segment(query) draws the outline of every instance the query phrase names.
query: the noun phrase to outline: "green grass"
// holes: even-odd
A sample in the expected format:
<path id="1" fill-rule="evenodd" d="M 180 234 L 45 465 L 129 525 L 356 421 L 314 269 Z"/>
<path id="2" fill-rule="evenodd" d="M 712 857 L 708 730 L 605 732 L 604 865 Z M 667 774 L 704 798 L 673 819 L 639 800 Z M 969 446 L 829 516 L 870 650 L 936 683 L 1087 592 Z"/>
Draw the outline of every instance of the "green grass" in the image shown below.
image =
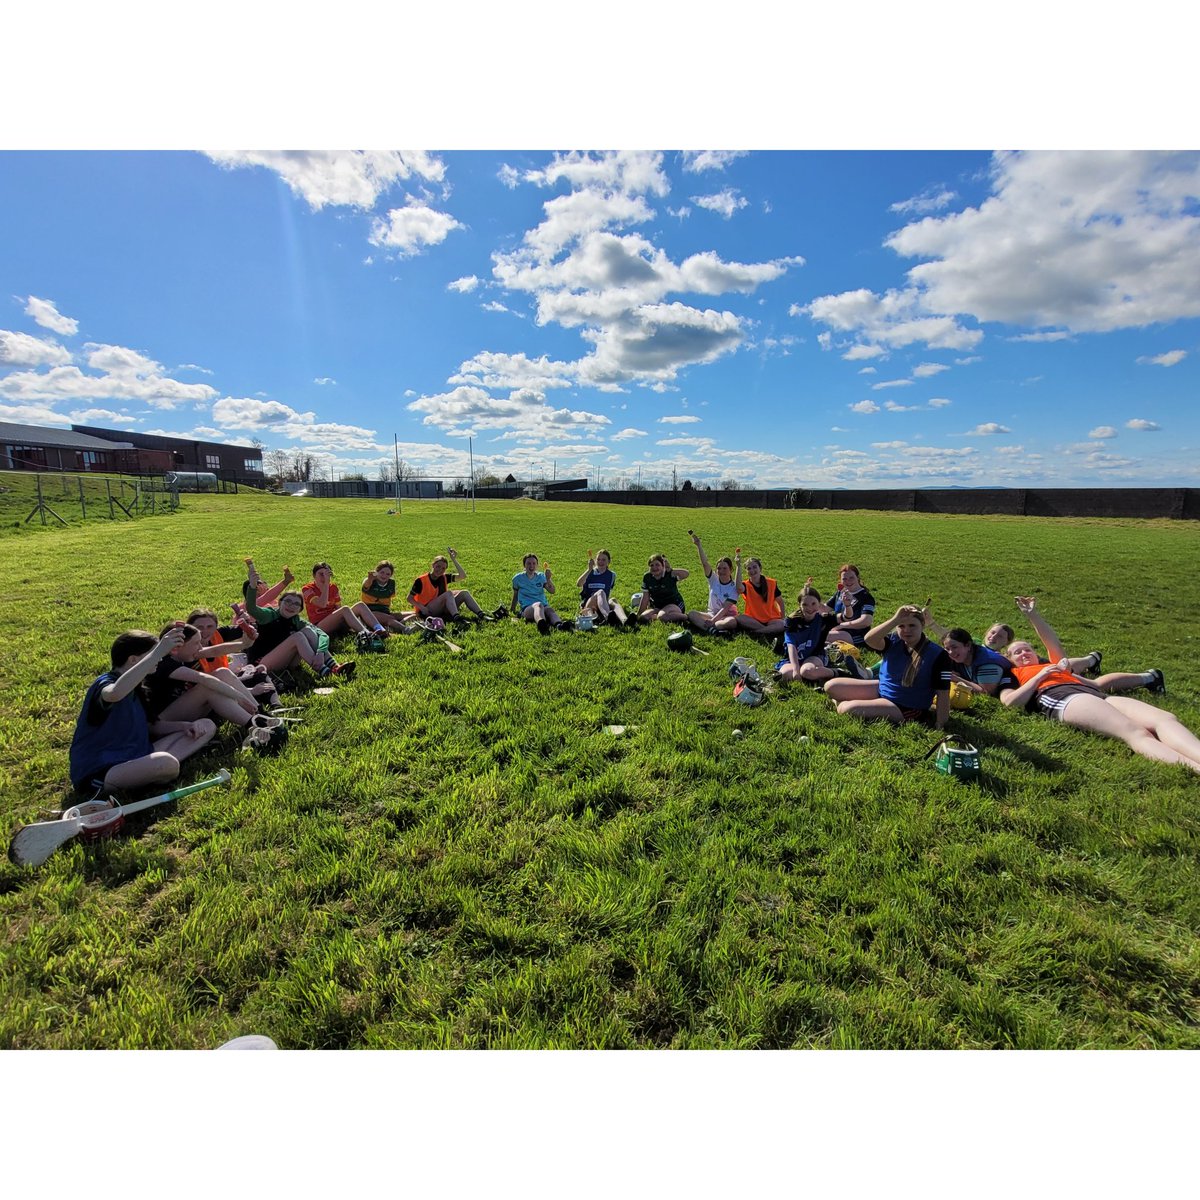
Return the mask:
<path id="1" fill-rule="evenodd" d="M 306 718 L 279 759 L 244 757 L 228 734 L 185 770 L 187 780 L 228 764 L 235 781 L 133 820 L 129 837 L 61 850 L 39 870 L 0 866 L 0 1045 L 11 1047 L 204 1047 L 255 1030 L 289 1047 L 1194 1047 L 1200 1044 L 1200 779 L 1136 758 L 1122 746 L 982 702 L 951 722 L 984 749 L 983 784 L 960 786 L 924 762 L 929 732 L 864 726 L 838 717 L 821 693 L 792 687 L 753 711 L 733 704 L 725 668 L 736 653 L 770 667 L 771 652 L 748 640 L 700 643 L 711 655 L 670 656 L 661 630 L 539 638 L 530 627 L 505 622 L 464 633 L 462 656 L 399 638 L 335 696 L 305 698 Z M 980 631 L 997 618 L 1019 625 L 1012 594 L 1034 592 L 1071 650 L 1103 649 L 1106 668 L 1162 666 L 1171 690 L 1164 704 L 1200 729 L 1194 662 L 1200 647 L 1185 606 L 1199 542 L 1192 523 L 932 517 L 904 514 L 670 510 L 552 503 L 407 503 L 398 517 L 383 502 L 186 496 L 182 512 L 160 520 L 92 524 L 0 539 L 0 762 L 8 782 L 2 810 L 10 828 L 65 800 L 66 754 L 79 702 L 121 628 L 156 628 L 198 603 L 220 608 L 238 595 L 243 554 L 253 553 L 266 575 L 330 559 L 347 597 L 379 556 L 396 560 L 401 587 L 453 543 L 485 608 L 504 602 L 526 549 L 552 561 L 567 612 L 587 549 L 608 546 L 626 600 L 651 550 L 667 549 L 675 566 L 697 567 L 686 529 L 695 523 L 713 556 L 740 544 L 793 594 L 808 573 L 830 588 L 839 562 L 857 561 L 883 612 L 932 594 L 939 619 Z M 682 586 L 690 604 L 705 596 L 699 572 Z M 637 726 L 621 738 L 602 731 L 612 723 Z"/>

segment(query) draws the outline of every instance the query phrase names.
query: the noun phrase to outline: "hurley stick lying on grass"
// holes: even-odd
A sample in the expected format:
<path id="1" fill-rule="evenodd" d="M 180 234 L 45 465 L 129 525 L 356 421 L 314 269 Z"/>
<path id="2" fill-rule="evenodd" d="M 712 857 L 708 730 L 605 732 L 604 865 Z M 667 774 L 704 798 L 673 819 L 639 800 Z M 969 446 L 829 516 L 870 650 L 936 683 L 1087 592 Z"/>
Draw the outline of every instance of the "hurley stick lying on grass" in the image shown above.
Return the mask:
<path id="1" fill-rule="evenodd" d="M 116 835 L 127 815 L 219 785 L 230 783 L 231 775 L 222 768 L 214 777 L 159 795 L 116 807 L 93 807 L 94 802 L 67 810 L 59 820 L 35 823 L 20 828 L 13 836 L 9 849 L 9 858 L 16 865 L 38 866 L 45 862 L 58 847 L 77 836 L 90 840 Z"/>

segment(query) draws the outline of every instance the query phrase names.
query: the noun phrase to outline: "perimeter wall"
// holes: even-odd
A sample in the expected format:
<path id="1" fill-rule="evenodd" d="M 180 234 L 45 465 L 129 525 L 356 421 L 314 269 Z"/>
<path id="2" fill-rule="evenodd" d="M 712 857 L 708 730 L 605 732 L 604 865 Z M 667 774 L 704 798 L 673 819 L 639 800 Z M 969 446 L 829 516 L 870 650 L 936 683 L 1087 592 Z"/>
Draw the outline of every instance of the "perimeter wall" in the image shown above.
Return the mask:
<path id="1" fill-rule="evenodd" d="M 1200 488 L 1132 488 L 1128 489 L 960 489 L 938 490 L 843 490 L 631 491 L 556 491 L 549 498 L 560 501 L 704 508 L 727 507 L 899 511 L 929 513 L 1018 515 L 1029 516 L 1161 518 L 1200 520 Z"/>

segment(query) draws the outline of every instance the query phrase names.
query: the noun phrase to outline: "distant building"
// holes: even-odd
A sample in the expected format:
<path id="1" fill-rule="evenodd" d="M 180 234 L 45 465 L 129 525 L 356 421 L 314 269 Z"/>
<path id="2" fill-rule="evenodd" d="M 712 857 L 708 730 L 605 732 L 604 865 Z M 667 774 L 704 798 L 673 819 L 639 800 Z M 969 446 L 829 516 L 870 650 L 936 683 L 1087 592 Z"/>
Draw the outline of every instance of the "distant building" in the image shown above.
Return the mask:
<path id="1" fill-rule="evenodd" d="M 396 498 L 396 483 L 374 480 L 340 480 L 336 481 L 313 481 L 303 485 L 310 496 L 326 498 L 362 498 L 386 500 Z M 410 479 L 400 483 L 400 499 L 442 499 L 444 494 L 442 480 Z"/>
<path id="2" fill-rule="evenodd" d="M 0 422 L 0 470 L 55 471 L 143 474 L 164 472 L 173 466 L 171 454 L 160 450 L 140 449 L 128 440 L 105 439 L 86 432 L 50 427 Z"/>
<path id="3" fill-rule="evenodd" d="M 256 447 L 196 440 L 166 435 L 150 434 L 73 425 L 73 432 L 123 444 L 145 451 L 166 452 L 171 458 L 161 469 L 188 472 L 214 473 L 222 480 L 262 488 L 267 485 L 263 469 L 262 450 Z"/>

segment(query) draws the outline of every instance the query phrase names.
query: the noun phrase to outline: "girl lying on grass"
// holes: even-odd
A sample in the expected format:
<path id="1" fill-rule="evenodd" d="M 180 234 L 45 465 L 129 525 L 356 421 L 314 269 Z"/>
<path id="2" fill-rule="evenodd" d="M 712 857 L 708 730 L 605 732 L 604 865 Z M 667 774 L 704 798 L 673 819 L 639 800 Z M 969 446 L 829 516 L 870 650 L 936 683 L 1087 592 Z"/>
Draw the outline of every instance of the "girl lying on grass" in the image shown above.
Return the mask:
<path id="1" fill-rule="evenodd" d="M 615 573 L 611 569 L 611 556 L 608 550 L 600 549 L 594 556 L 588 551 L 588 568 L 577 578 L 577 585 L 580 589 L 580 614 L 593 616 L 601 621 L 623 629 L 627 624 L 628 618 L 622 606 L 611 598 L 616 581 Z"/>
<path id="2" fill-rule="evenodd" d="M 847 641 L 859 647 L 866 643 L 866 635 L 874 620 L 876 601 L 868 589 L 862 584 L 859 569 L 856 565 L 848 563 L 839 568 L 838 591 L 829 599 L 828 604 L 838 616 L 838 620 L 829 636 L 829 641 Z"/>
<path id="3" fill-rule="evenodd" d="M 1143 688 L 1153 694 L 1165 693 L 1165 682 L 1162 671 L 1156 668 L 1141 672 L 1110 672 L 1096 676 L 1103 654 L 1096 649 L 1085 655 L 1069 658 L 1069 670 L 1076 674 L 1090 676 L 1097 687 L 1106 694 L 1121 693 Z M 996 623 L 989 628 L 984 637 L 984 648 L 1002 655 L 1015 636 L 1012 627 L 1004 623 Z M 943 639 L 952 632 L 937 624 L 926 607 L 927 630 Z M 1039 626 L 1043 619 L 1036 611 L 1030 618 L 1039 636 L 1044 639 L 1046 631 L 1055 636 L 1053 631 Z"/>
<path id="4" fill-rule="evenodd" d="M 737 624 L 743 631 L 756 636 L 773 637 L 784 632 L 785 618 L 777 581 L 763 574 L 761 563 L 758 558 L 748 558 L 745 565 L 746 579 L 740 584 L 740 590 L 745 602 L 745 611 L 737 617 Z"/>
<path id="5" fill-rule="evenodd" d="M 784 637 L 787 659 L 778 669 L 779 678 L 786 681 L 800 679 L 810 683 L 820 683 L 839 674 L 829 666 L 825 645 L 829 632 L 838 619 L 830 607 L 822 602 L 810 576 L 798 598 L 798 608 L 785 620 Z"/>
<path id="6" fill-rule="evenodd" d="M 551 577 L 551 569 L 548 563 L 543 571 L 538 570 L 538 556 L 531 553 L 523 558 L 523 570 L 512 577 L 512 597 L 510 607 L 514 613 L 519 613 L 523 619 L 534 623 L 541 634 L 546 635 L 555 627 L 568 627 L 555 610 L 549 607 L 546 601 L 547 594 L 554 594 L 556 589 Z"/>
<path id="7" fill-rule="evenodd" d="M 312 568 L 313 581 L 301 588 L 308 622 L 329 636 L 348 631 L 355 635 L 357 648 L 361 651 L 379 650 L 386 632 L 363 602 L 357 602 L 352 606 L 342 604 L 339 587 L 333 580 L 332 568 L 325 562 L 319 562 Z"/>
<path id="8" fill-rule="evenodd" d="M 942 638 L 942 645 L 951 661 L 956 675 L 954 682 L 968 692 L 994 696 L 1004 687 L 1014 686 L 1011 673 L 1012 665 L 1009 659 L 986 646 L 976 644 L 965 629 L 958 627 L 948 630 Z M 927 622 L 926 628 L 931 630 L 932 622 Z"/>
<path id="9" fill-rule="evenodd" d="M 186 617 L 186 622 L 200 632 L 201 644 L 198 660 L 201 669 L 244 688 L 260 702 L 260 706 L 278 707 L 280 703 L 275 684 L 266 668 L 260 664 L 251 666 L 247 657 L 245 666 L 234 667 L 229 656 L 241 654 L 245 658 L 247 648 L 259 637 L 256 627 L 248 621 L 242 626 L 219 626 L 215 611 L 205 608 L 196 608 Z"/>
<path id="10" fill-rule="evenodd" d="M 643 577 L 643 588 L 637 618 L 643 622 L 662 621 L 684 621 L 685 605 L 677 583 L 691 573 L 686 569 L 672 569 L 665 554 L 654 554 L 648 561 L 648 571 Z"/>
<path id="11" fill-rule="evenodd" d="M 824 683 L 824 691 L 836 701 L 838 713 L 865 720 L 886 719 L 897 725 L 915 721 L 943 729 L 949 717 L 949 692 L 953 665 L 944 650 L 925 635 L 923 611 L 915 606 L 901 606 L 893 617 L 868 631 L 865 637 L 865 645 L 883 654 L 878 680 L 835 678 Z M 930 707 L 936 700 L 936 715 L 930 713 Z"/>
<path id="12" fill-rule="evenodd" d="M 361 591 L 361 603 L 367 607 L 375 621 L 389 631 L 405 631 L 409 621 L 415 618 L 416 613 L 404 611 L 394 615 L 391 611 L 391 605 L 396 593 L 396 585 L 394 577 L 394 565 L 389 560 L 382 560 L 365 576 Z"/>
<path id="13" fill-rule="evenodd" d="M 255 599 L 255 574 L 251 565 L 244 592 L 248 614 L 257 625 L 258 637 L 245 649 L 250 664 L 260 664 L 275 674 L 304 661 L 321 679 L 333 675 L 345 680 L 352 678 L 356 663 L 338 663 L 329 651 L 327 635 L 307 624 L 300 616 L 304 603 L 302 595 L 296 592 L 285 592 L 279 597 L 278 608 L 263 604 Z"/>
<path id="14" fill-rule="evenodd" d="M 1141 700 L 1104 694 L 1094 683 L 1073 672 L 1057 637 L 1036 611 L 1035 597 L 1017 597 L 1017 605 L 1037 629 L 1051 662 L 1043 663 L 1029 641 L 1015 640 L 1008 647 L 1015 684 L 1001 693 L 1000 699 L 1006 706 L 1031 708 L 1052 719 L 1125 742 L 1136 754 L 1152 760 L 1183 765 L 1200 773 L 1200 740 L 1182 725 L 1177 717 Z"/>
<path id="15" fill-rule="evenodd" d="M 111 669 L 91 683 L 76 725 L 69 753 L 71 781 L 77 792 L 86 799 L 95 799 L 112 789 L 131 790 L 170 782 L 179 776 L 181 762 L 197 752 L 216 735 L 216 723 L 202 717 L 163 731 L 154 740 L 138 688 L 185 638 L 184 627 L 172 626 L 160 638 L 141 630 L 129 630 L 115 639 L 110 649 Z"/>
<path id="16" fill-rule="evenodd" d="M 454 572 L 447 572 L 448 561 L 446 557 L 440 555 L 434 558 L 429 571 L 415 579 L 406 600 L 414 609 L 420 619 L 436 616 L 451 620 L 460 620 L 459 605 L 465 606 L 480 619 L 493 619 L 484 613 L 469 591 L 462 589 L 449 589 L 448 584 L 456 582 L 466 582 L 467 576 L 458 559 L 454 547 L 448 547 L 447 553 L 454 567 Z"/>
<path id="17" fill-rule="evenodd" d="M 738 599 L 742 583 L 742 572 L 740 548 L 736 551 L 736 575 L 734 561 L 725 556 L 718 559 L 715 570 L 708 560 L 698 535 L 689 530 L 690 536 L 697 550 L 703 572 L 708 583 L 709 593 L 707 609 L 704 613 L 694 609 L 686 613 L 687 621 L 701 631 L 713 634 L 734 634 L 738 626 Z"/>

